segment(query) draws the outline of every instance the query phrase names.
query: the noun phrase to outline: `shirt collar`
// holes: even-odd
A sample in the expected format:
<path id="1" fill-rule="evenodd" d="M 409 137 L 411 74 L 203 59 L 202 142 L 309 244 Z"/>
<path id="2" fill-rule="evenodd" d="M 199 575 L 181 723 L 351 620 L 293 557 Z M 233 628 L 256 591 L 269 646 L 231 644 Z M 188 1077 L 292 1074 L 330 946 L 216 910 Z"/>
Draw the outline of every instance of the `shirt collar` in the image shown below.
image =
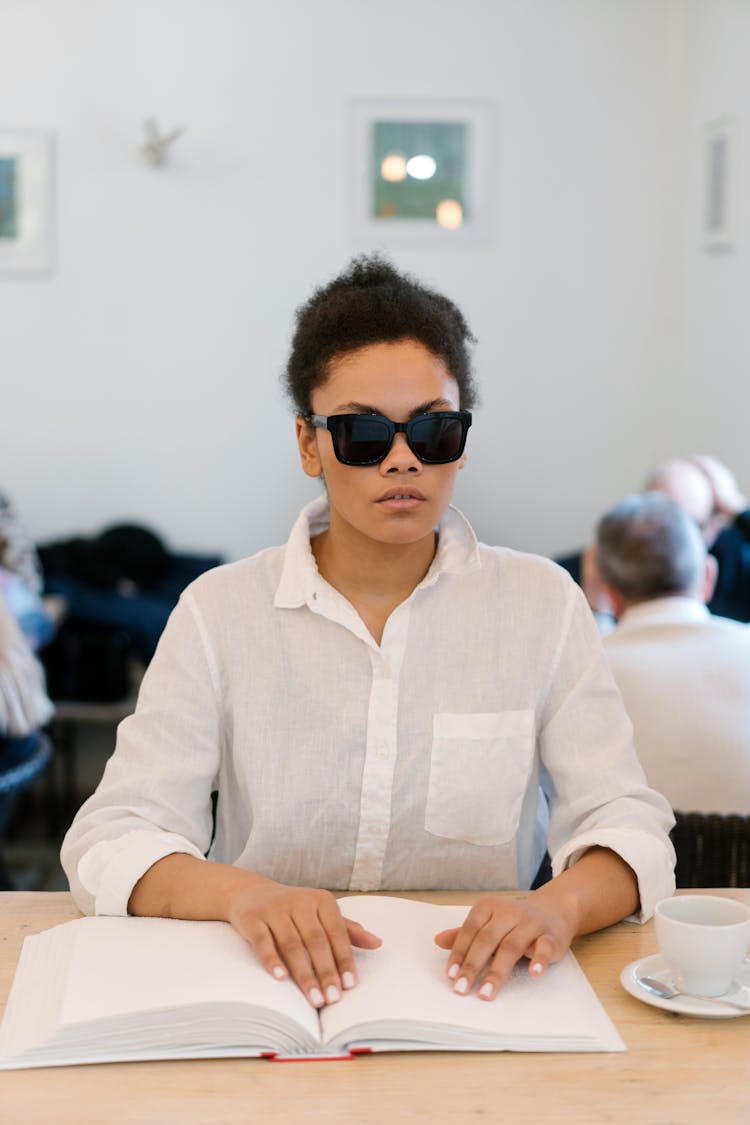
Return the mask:
<path id="1" fill-rule="evenodd" d="M 281 576 L 274 599 L 275 608 L 295 608 L 316 600 L 323 584 L 311 549 L 310 540 L 329 526 L 329 510 L 327 497 L 322 495 L 303 507 L 292 529 L 286 546 Z M 438 549 L 427 573 L 417 588 L 422 588 L 433 585 L 442 573 L 469 573 L 481 567 L 477 539 L 467 519 L 457 508 L 450 506 L 445 513 L 439 527 Z"/>
<path id="2" fill-rule="evenodd" d="M 618 629 L 625 625 L 683 623 L 705 621 L 711 616 L 706 606 L 694 598 L 685 596 L 673 595 L 654 599 L 629 607 L 622 616 L 618 625 Z"/>

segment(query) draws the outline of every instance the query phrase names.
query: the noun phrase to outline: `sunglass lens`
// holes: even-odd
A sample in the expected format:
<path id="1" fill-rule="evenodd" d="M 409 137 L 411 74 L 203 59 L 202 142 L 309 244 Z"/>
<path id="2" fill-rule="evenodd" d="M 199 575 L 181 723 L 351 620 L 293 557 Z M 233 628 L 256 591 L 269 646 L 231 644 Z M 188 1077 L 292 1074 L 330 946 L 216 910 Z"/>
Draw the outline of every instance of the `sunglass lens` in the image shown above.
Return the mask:
<path id="1" fill-rule="evenodd" d="M 416 419 L 411 429 L 411 446 L 418 457 L 425 462 L 444 463 L 456 459 L 460 452 L 463 438 L 464 428 L 461 419 L 435 415 L 422 419 Z"/>
<path id="2" fill-rule="evenodd" d="M 337 441 L 339 453 L 345 460 L 354 464 L 364 464 L 376 462 L 382 458 L 390 442 L 391 435 L 388 425 L 380 419 L 367 415 L 344 415 L 338 426 Z"/>

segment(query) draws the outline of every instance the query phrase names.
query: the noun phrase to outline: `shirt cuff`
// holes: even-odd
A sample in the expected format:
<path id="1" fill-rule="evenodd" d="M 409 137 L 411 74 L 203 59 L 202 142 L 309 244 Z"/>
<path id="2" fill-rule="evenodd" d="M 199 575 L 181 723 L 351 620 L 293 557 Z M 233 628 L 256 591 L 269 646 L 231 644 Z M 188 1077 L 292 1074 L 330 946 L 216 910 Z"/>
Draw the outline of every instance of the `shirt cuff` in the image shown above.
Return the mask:
<path id="1" fill-rule="evenodd" d="M 554 877 L 574 865 L 589 848 L 597 846 L 607 848 L 616 853 L 631 867 L 637 878 L 640 903 L 640 910 L 627 919 L 633 921 L 646 922 L 651 916 L 658 901 L 673 896 L 675 888 L 674 864 L 675 854 L 670 840 L 666 836 L 663 842 L 651 834 L 625 829 L 606 829 L 576 836 L 555 853 L 552 863 Z"/>
<path id="2" fill-rule="evenodd" d="M 177 834 L 139 829 L 127 833 L 115 840 L 104 841 L 92 847 L 81 859 L 78 866 L 78 876 L 83 888 L 94 897 L 96 915 L 127 916 L 128 901 L 135 885 L 145 872 L 159 860 L 170 854 L 185 853 L 200 859 L 206 858 L 189 840 Z"/>

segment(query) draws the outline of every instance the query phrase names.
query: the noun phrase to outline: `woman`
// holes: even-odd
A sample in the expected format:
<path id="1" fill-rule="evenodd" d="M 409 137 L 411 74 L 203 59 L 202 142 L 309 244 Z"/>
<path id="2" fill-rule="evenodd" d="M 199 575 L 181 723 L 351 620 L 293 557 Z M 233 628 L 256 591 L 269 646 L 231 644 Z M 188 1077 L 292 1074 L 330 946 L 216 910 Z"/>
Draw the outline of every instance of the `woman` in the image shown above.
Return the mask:
<path id="1" fill-rule="evenodd" d="M 213 571 L 193 583 L 174 612 L 144 681 L 136 714 L 121 725 L 116 749 L 97 791 L 81 809 L 63 844 L 63 861 L 79 906 L 91 912 L 227 920 L 250 943 L 267 970 L 280 979 L 290 975 L 315 1007 L 334 1002 L 357 981 L 352 945 L 375 949 L 380 940 L 343 916 L 327 889 L 530 888 L 549 842 L 555 877 L 525 898 L 480 900 L 460 929 L 435 936 L 448 955 L 446 971 L 457 993 L 468 993 L 485 968 L 480 995 L 490 1001 L 522 955 L 536 975 L 562 956 L 574 937 L 651 907 L 673 889 L 670 809 L 647 787 L 631 746 L 630 726 L 605 664 L 595 626 L 580 592 L 561 570 L 545 560 L 479 545 L 464 517 L 449 505 L 456 475 L 463 466 L 474 393 L 467 348 L 472 337 L 458 308 L 377 258 L 362 258 L 301 307 L 287 373 L 303 470 L 324 480 L 326 496 L 304 508 L 286 545 Z M 214 842 L 210 794 L 218 790 Z"/>

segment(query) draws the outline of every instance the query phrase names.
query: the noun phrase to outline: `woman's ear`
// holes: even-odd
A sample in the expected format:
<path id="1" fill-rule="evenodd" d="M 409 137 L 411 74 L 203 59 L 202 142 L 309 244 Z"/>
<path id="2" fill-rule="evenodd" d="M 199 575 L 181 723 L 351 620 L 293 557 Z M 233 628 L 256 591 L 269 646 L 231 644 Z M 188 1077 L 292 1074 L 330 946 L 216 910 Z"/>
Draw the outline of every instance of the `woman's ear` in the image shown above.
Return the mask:
<path id="1" fill-rule="evenodd" d="M 303 470 L 307 475 L 316 478 L 321 477 L 323 472 L 319 454 L 316 428 L 298 415 L 295 421 L 297 438 L 301 462 Z"/>
<path id="2" fill-rule="evenodd" d="M 462 470 L 467 462 L 469 456 L 464 452 L 461 456 L 458 461 L 458 465 L 457 466 L 458 470 Z"/>

